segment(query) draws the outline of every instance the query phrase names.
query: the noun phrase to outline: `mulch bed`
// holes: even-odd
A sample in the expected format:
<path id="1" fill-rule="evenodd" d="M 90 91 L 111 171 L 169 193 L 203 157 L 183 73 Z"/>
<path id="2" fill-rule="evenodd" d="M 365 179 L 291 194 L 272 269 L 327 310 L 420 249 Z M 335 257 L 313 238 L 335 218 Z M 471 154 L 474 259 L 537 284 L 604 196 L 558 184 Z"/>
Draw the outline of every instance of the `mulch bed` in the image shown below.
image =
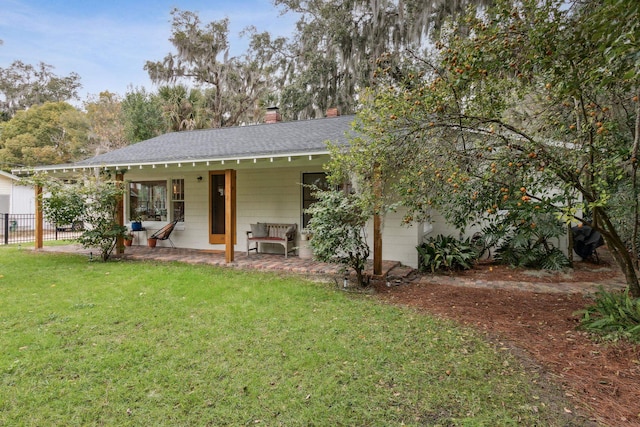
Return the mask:
<path id="1" fill-rule="evenodd" d="M 573 406 L 558 409 L 577 418 L 570 425 L 585 425 L 599 423 L 611 426 L 640 426 L 640 346 L 626 342 L 610 343 L 596 343 L 584 332 L 577 330 L 578 316 L 574 313 L 592 302 L 591 297 L 576 293 L 543 293 L 510 289 L 497 289 L 441 284 L 431 277 L 430 283 L 414 280 L 410 283 L 389 287 L 383 283 L 375 285 L 378 296 L 388 302 L 414 307 L 436 316 L 453 320 L 482 332 L 492 342 L 501 348 L 507 347 L 522 360 L 524 364 L 552 382 L 561 386 L 563 394 Z M 620 272 L 608 260 L 596 264 L 584 262 L 576 263 L 575 269 L 570 273 L 541 275 L 534 272 L 485 263 L 470 272 L 457 273 L 462 283 L 477 280 L 487 281 L 542 282 L 591 282 L 606 281 L 620 276 Z M 552 401 L 554 396 L 546 396 Z"/>

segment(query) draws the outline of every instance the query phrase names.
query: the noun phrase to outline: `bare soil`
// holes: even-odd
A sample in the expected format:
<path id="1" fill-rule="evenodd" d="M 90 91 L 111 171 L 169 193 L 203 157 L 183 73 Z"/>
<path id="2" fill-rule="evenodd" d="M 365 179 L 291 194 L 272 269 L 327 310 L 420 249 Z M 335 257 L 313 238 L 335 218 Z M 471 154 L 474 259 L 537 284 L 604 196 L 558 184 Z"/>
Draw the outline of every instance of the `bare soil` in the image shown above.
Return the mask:
<path id="1" fill-rule="evenodd" d="M 592 296 L 574 292 L 582 282 L 606 282 L 617 277 L 622 280 L 619 270 L 609 261 L 601 260 L 598 264 L 587 262 L 576 262 L 573 271 L 555 274 L 540 274 L 530 271 L 483 263 L 473 270 L 462 273 L 452 273 L 460 284 L 451 285 L 451 276 L 441 276 L 441 282 L 431 274 L 428 281 L 416 279 L 392 287 L 382 283 L 375 285 L 378 296 L 388 302 L 414 307 L 433 315 L 452 320 L 480 331 L 500 349 L 507 349 L 540 377 L 549 380 L 545 388 L 549 390 L 548 402 L 554 402 L 553 389 L 557 384 L 565 398 L 559 399 L 571 403 L 558 409 L 573 418 L 569 425 L 640 426 L 640 346 L 626 342 L 598 343 L 586 333 L 577 329 L 579 316 L 575 313 L 593 302 Z M 521 291 L 523 283 L 569 283 L 569 291 L 560 292 Z M 513 286 L 505 288 L 504 281 L 513 281 Z M 490 284 L 501 282 L 501 287 L 497 289 Z M 483 283 L 483 287 L 473 286 L 477 282 Z"/>

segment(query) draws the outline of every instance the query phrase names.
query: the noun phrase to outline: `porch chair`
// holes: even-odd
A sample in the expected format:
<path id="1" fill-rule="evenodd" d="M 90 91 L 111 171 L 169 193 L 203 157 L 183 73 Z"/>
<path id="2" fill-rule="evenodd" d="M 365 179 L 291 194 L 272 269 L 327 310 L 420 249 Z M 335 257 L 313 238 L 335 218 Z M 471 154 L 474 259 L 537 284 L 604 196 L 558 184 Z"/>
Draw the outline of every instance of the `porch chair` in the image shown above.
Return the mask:
<path id="1" fill-rule="evenodd" d="M 174 244 L 170 238 L 171 233 L 172 233 L 176 225 L 181 219 L 179 219 L 171 222 L 160 229 L 150 236 L 150 239 L 164 240 L 168 240 L 170 243 L 172 248 L 176 248 Z"/>

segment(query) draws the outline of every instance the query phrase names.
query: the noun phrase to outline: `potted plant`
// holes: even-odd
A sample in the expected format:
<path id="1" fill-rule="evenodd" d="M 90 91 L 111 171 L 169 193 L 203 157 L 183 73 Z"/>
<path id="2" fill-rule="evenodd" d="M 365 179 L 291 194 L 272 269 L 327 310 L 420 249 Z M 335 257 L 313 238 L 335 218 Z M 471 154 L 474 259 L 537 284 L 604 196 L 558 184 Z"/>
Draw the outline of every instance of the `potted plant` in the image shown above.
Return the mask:
<path id="1" fill-rule="evenodd" d="M 124 236 L 123 237 L 123 241 L 125 246 L 132 246 L 132 242 L 134 237 L 133 233 L 128 233 Z"/>
<path id="2" fill-rule="evenodd" d="M 157 238 L 149 237 L 148 240 L 148 245 L 151 249 L 152 248 L 156 247 L 157 242 Z"/>
<path id="3" fill-rule="evenodd" d="M 131 223 L 131 230 L 134 231 L 138 231 L 142 230 L 142 222 L 141 217 L 137 216 L 139 217 L 134 218 Z"/>

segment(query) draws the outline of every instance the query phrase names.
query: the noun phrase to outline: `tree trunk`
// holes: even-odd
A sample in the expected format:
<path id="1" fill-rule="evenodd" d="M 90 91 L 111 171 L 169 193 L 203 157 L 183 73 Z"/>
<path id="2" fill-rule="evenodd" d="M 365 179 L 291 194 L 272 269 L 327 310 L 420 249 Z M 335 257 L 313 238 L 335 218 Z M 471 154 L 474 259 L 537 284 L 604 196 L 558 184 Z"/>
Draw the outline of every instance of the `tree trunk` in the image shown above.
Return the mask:
<path id="1" fill-rule="evenodd" d="M 632 251 L 635 269 L 639 267 L 638 260 L 639 255 L 637 243 L 638 243 L 638 239 L 640 214 L 640 206 L 638 198 L 638 165 L 639 167 L 638 158 L 640 150 L 640 103 L 636 103 L 636 115 L 634 135 L 634 143 L 633 143 L 631 160 L 632 164 L 632 185 L 634 200 L 634 224 L 632 236 Z"/>
<path id="2" fill-rule="evenodd" d="M 609 239 L 605 239 L 610 250 L 614 258 L 625 276 L 627 286 L 632 297 L 636 298 L 640 298 L 640 285 L 637 274 L 635 269 L 635 265 L 625 245 L 623 244 L 619 245 Z"/>
<path id="3" fill-rule="evenodd" d="M 594 223 L 598 225 L 599 230 L 603 236 L 612 255 L 625 276 L 627 286 L 632 297 L 636 298 L 640 298 L 640 285 L 636 271 L 634 262 L 626 246 L 617 233 L 607 214 L 602 209 L 594 208 Z"/>
<path id="4" fill-rule="evenodd" d="M 361 269 L 356 269 L 356 279 L 359 287 L 364 287 L 364 280 L 363 273 Z"/>

